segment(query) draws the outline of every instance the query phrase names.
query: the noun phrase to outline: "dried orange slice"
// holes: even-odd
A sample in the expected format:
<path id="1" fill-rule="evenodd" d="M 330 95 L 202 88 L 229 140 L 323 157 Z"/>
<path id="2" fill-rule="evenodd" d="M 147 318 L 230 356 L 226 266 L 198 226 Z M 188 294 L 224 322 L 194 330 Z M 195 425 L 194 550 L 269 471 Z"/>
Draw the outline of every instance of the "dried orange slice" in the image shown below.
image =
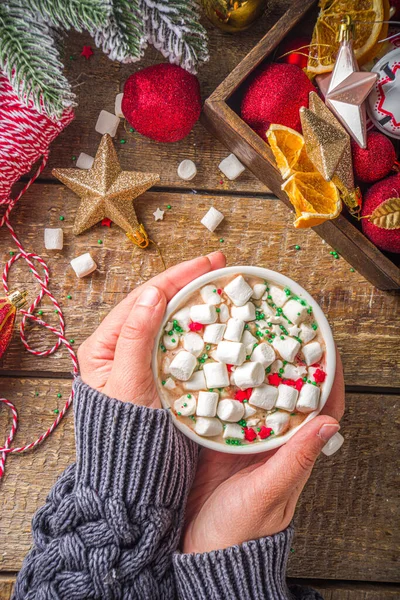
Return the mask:
<path id="1" fill-rule="evenodd" d="M 287 194 L 295 209 L 297 218 L 294 223 L 295 228 L 304 228 L 313 227 L 322 223 L 327 220 L 333 219 L 337 217 L 341 211 L 342 205 L 337 187 L 331 182 L 326 182 L 319 172 L 305 173 L 299 172 L 293 174 L 281 187 Z"/>
<path id="2" fill-rule="evenodd" d="M 389 0 L 320 0 L 320 12 L 313 33 L 309 51 L 307 70 L 312 73 L 318 74 L 332 71 L 339 46 L 339 42 L 336 39 L 340 22 L 345 15 L 349 15 L 354 26 L 353 45 L 356 57 L 360 66 L 373 58 L 378 50 L 377 42 L 387 36 L 388 25 L 379 21 L 389 19 Z"/>
<path id="3" fill-rule="evenodd" d="M 315 170 L 315 168 L 309 159 L 306 153 L 304 139 L 302 135 L 293 129 L 277 124 L 271 124 L 266 135 L 272 151 L 274 155 L 277 166 L 284 180 L 295 172 L 302 171 L 310 172 Z"/>

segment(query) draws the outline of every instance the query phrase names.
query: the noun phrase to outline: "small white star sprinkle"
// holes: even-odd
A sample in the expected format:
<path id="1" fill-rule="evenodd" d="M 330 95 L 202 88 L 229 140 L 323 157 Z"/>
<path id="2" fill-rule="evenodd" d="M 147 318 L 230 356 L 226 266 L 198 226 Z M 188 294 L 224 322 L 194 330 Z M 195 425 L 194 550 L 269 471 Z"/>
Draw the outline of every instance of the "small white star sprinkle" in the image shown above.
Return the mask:
<path id="1" fill-rule="evenodd" d="M 163 220 L 164 212 L 166 211 L 162 211 L 160 208 L 156 208 L 158 209 L 153 213 L 155 220 L 155 221 L 162 220 Z"/>
<path id="2" fill-rule="evenodd" d="M 300 328 L 295 325 L 292 326 L 288 328 L 289 334 L 289 335 L 294 336 L 298 336 L 301 330 L 300 329 Z"/>

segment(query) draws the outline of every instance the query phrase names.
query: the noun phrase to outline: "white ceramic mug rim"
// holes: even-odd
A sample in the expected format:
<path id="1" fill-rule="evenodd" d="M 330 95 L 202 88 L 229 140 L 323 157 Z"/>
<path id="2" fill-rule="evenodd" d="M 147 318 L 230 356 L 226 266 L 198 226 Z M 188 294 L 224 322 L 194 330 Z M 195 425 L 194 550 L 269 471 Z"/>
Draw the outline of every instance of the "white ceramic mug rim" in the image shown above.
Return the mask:
<path id="1" fill-rule="evenodd" d="M 297 282 L 282 274 L 266 268 L 243 265 L 221 268 L 205 274 L 195 279 L 179 291 L 171 300 L 167 306 L 162 325 L 156 339 L 152 359 L 152 368 L 163 407 L 168 410 L 175 425 L 179 430 L 196 443 L 213 450 L 226 453 L 237 454 L 252 454 L 264 452 L 277 448 L 285 443 L 303 426 L 320 413 L 328 398 L 335 378 L 336 362 L 336 350 L 331 328 L 322 310 L 312 296 L 301 286 Z M 165 324 L 173 313 L 182 305 L 187 297 L 206 284 L 214 280 L 234 274 L 241 274 L 259 277 L 284 287 L 288 287 L 298 296 L 305 300 L 312 308 L 326 347 L 325 359 L 327 375 L 322 387 L 320 399 L 319 408 L 308 415 L 300 425 L 284 435 L 268 440 L 262 443 L 237 446 L 225 445 L 208 438 L 199 436 L 189 427 L 177 419 L 167 402 L 163 397 L 163 391 L 159 381 L 157 356 L 159 343 Z"/>

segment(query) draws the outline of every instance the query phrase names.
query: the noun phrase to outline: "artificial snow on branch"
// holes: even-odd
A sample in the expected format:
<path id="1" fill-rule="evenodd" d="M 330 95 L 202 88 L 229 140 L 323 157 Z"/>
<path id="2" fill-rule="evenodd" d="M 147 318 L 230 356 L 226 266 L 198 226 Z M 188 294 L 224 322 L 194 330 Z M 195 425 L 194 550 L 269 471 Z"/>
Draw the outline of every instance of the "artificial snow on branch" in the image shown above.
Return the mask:
<path id="1" fill-rule="evenodd" d="M 108 55 L 111 60 L 115 60 L 121 62 L 132 62 L 138 60 L 142 56 L 143 32 L 143 22 L 140 17 L 138 0 L 113 0 L 113 4 L 108 22 L 105 26 L 97 30 L 94 36 L 95 43 L 99 47 Z"/>
<path id="2" fill-rule="evenodd" d="M 55 26 L 60 26 L 67 29 L 71 27 L 78 31 L 86 30 L 94 33 L 98 28 L 106 26 L 111 13 L 112 4 L 111 0 L 24 0 L 24 6 L 34 14 L 36 10 L 44 19 L 50 19 Z"/>

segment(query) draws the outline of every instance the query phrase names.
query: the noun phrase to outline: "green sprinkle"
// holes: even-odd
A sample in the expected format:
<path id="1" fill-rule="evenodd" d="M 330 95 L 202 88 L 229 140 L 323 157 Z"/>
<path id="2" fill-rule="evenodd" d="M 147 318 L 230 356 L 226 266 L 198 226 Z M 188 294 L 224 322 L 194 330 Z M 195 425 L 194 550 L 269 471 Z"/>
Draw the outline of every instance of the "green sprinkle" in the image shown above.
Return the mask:
<path id="1" fill-rule="evenodd" d="M 100 246 L 103 242 L 101 239 L 98 239 L 98 243 Z"/>
<path id="2" fill-rule="evenodd" d="M 277 309 L 277 313 L 280 314 L 282 314 L 283 310 L 282 308 L 278 307 Z"/>
<path id="3" fill-rule="evenodd" d="M 220 238 L 219 242 L 222 243 L 224 242 L 224 238 Z"/>
<path id="4" fill-rule="evenodd" d="M 35 394 L 36 398 L 37 397 L 39 396 L 39 392 L 36 391 Z"/>
<path id="5" fill-rule="evenodd" d="M 60 398 L 62 397 L 62 394 L 61 393 L 57 393 L 57 397 Z"/>
<path id="6" fill-rule="evenodd" d="M 250 355 L 246 355 L 246 360 L 250 360 Z"/>
<path id="7" fill-rule="evenodd" d="M 290 552 L 292 553 L 296 553 L 295 552 L 294 548 L 290 548 Z"/>
<path id="8" fill-rule="evenodd" d="M 166 348 L 162 343 L 160 346 L 162 352 L 166 352 Z"/>
<path id="9" fill-rule="evenodd" d="M 134 128 L 130 127 L 132 128 L 129 128 L 129 132 L 133 133 L 134 132 Z"/>
<path id="10" fill-rule="evenodd" d="M 73 339 L 71 339 L 69 340 L 70 344 L 74 344 L 75 342 L 75 340 Z"/>
<path id="11" fill-rule="evenodd" d="M 298 250 L 302 249 L 301 248 L 300 245 L 295 245 L 295 249 Z"/>
<path id="12" fill-rule="evenodd" d="M 214 388 L 208 388 L 210 389 L 207 391 L 212 392 L 214 391 Z"/>
<path id="13" fill-rule="evenodd" d="M 60 216 L 59 219 L 60 221 L 64 221 L 65 219 L 65 217 L 64 216 Z"/>
<path id="14" fill-rule="evenodd" d="M 191 394 L 187 394 L 187 398 L 190 399 L 192 397 Z"/>
<path id="15" fill-rule="evenodd" d="M 38 313 L 39 316 L 42 316 L 43 315 L 43 311 L 41 310 L 39 310 Z"/>
<path id="16" fill-rule="evenodd" d="M 180 416 L 181 416 L 181 412 L 177 412 L 177 415 Z"/>
<path id="17" fill-rule="evenodd" d="M 284 291 L 287 296 L 291 295 L 291 293 L 290 289 L 286 288 Z"/>
<path id="18" fill-rule="evenodd" d="M 174 338 L 172 338 L 171 341 L 172 343 L 176 343 L 176 339 Z"/>
<path id="19" fill-rule="evenodd" d="M 307 383 L 312 384 L 312 381 L 309 379 L 308 378 Z"/>
<path id="20" fill-rule="evenodd" d="M 315 382 L 310 382 L 313 384 L 311 385 L 317 386 L 317 382 L 313 381 Z"/>
<path id="21" fill-rule="evenodd" d="M 296 413 L 291 413 L 290 416 L 296 416 Z"/>
<path id="22" fill-rule="evenodd" d="M 245 419 L 241 419 L 241 420 L 237 422 L 240 426 L 244 427 L 246 426 L 246 422 Z"/>
<path id="23" fill-rule="evenodd" d="M 167 206 L 168 211 L 169 210 L 173 207 L 169 204 Z"/>
<path id="24" fill-rule="evenodd" d="M 272 323 L 270 322 L 267 323 L 268 327 L 272 327 Z"/>
<path id="25" fill-rule="evenodd" d="M 268 294 L 267 299 L 271 299 L 270 300 L 273 298 L 271 297 L 273 296 L 269 295 Z"/>
<path id="26" fill-rule="evenodd" d="M 219 313 L 221 309 L 220 308 L 216 308 L 216 312 Z"/>
<path id="27" fill-rule="evenodd" d="M 206 347 L 206 349 L 208 352 L 211 348 L 211 346 L 207 344 Z"/>
<path id="28" fill-rule="evenodd" d="M 168 333 L 168 336 L 172 336 L 174 332 L 172 331 L 174 330 L 170 330 Z"/>
<path id="29" fill-rule="evenodd" d="M 183 403 L 183 407 L 187 407 L 187 403 Z"/>
<path id="30" fill-rule="evenodd" d="M 303 379 L 303 382 L 307 382 L 307 377 L 305 377 L 307 376 L 303 377 L 302 381 Z"/>
<path id="31" fill-rule="evenodd" d="M 163 381 L 161 382 L 163 386 L 165 385 L 166 381 L 165 380 L 161 380 Z"/>
<path id="32" fill-rule="evenodd" d="M 281 340 L 284 340 L 285 338 L 282 334 L 280 337 Z"/>
<path id="33" fill-rule="evenodd" d="M 218 291 L 215 289 L 214 288 L 213 293 L 216 293 Z"/>
<path id="34" fill-rule="evenodd" d="M 72 157 L 72 161 L 76 161 L 76 156 L 73 155 Z"/>
<path id="35" fill-rule="evenodd" d="M 307 313 L 310 314 L 312 313 L 312 309 L 311 306 L 308 310 L 307 308 Z"/>
<path id="36" fill-rule="evenodd" d="M 58 410 L 57 408 L 53 410 L 53 413 L 57 415 L 59 414 L 59 408 Z"/>
<path id="37" fill-rule="evenodd" d="M 283 363 L 283 364 L 285 367 L 288 363 L 289 362 L 284 360 Z"/>
<path id="38" fill-rule="evenodd" d="M 120 139 L 120 144 L 125 144 L 126 142 L 126 140 L 124 139 Z"/>
<path id="39" fill-rule="evenodd" d="M 75 58 L 72 54 L 69 58 L 71 61 L 75 60 Z"/>
<path id="40" fill-rule="evenodd" d="M 249 329 L 249 325 L 247 323 L 244 327 L 244 329 L 248 329 L 247 330 Z"/>
<path id="41" fill-rule="evenodd" d="M 266 368 L 265 371 L 268 375 L 271 371 L 271 367 L 270 366 Z"/>
<path id="42" fill-rule="evenodd" d="M 67 295 L 67 299 L 72 299 L 72 296 L 71 295 Z"/>
<path id="43" fill-rule="evenodd" d="M 307 306 L 305 305 L 307 304 L 305 300 L 300 300 L 300 304 L 303 306 Z"/>
<path id="44" fill-rule="evenodd" d="M 351 267 L 350 270 L 350 272 L 355 272 L 355 269 Z"/>
<path id="45" fill-rule="evenodd" d="M 282 368 L 280 368 L 279 371 L 280 374 L 283 374 L 284 373 L 284 369 Z"/>
<path id="46" fill-rule="evenodd" d="M 317 330 L 318 326 L 316 323 L 313 323 L 312 326 L 311 326 L 314 331 Z"/>
<path id="47" fill-rule="evenodd" d="M 57 310 L 59 309 L 55 309 L 54 312 L 56 314 L 58 314 L 59 311 Z"/>
<path id="48" fill-rule="evenodd" d="M 15 254 L 14 251 L 10 251 L 9 254 L 11 256 L 13 256 Z"/>
<path id="49" fill-rule="evenodd" d="M 336 253 L 334 251 L 330 251 L 330 255 L 334 255 Z"/>

